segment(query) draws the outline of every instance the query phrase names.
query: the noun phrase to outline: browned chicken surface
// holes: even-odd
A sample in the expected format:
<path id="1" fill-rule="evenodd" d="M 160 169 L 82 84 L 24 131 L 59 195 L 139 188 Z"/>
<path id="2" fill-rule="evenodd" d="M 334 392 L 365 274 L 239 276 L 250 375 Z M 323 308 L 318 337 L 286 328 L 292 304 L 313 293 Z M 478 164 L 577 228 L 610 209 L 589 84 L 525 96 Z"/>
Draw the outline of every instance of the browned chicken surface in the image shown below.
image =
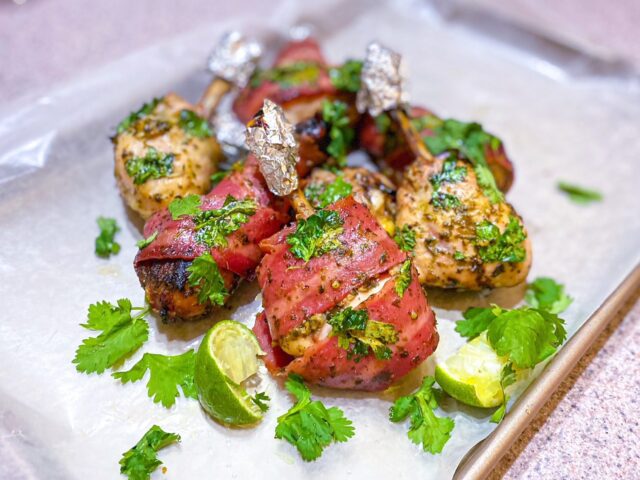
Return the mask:
<path id="1" fill-rule="evenodd" d="M 145 218 L 167 206 L 174 198 L 194 194 L 205 194 L 210 188 L 211 178 L 222 155 L 221 151 L 206 122 L 198 113 L 198 109 L 174 93 L 147 104 L 121 122 L 114 140 L 115 154 L 115 176 L 122 195 L 128 206 Z"/>
<path id="2" fill-rule="evenodd" d="M 420 157 L 408 167 L 398 191 L 396 225 L 410 236 L 415 235 L 415 261 L 421 282 L 428 286 L 451 288 L 477 289 L 513 286 L 525 280 L 531 264 L 531 246 L 521 219 L 510 204 L 498 193 L 500 200 L 492 202 L 487 194 L 478 184 L 476 173 L 471 163 L 448 154 L 444 154 L 432 160 Z"/>

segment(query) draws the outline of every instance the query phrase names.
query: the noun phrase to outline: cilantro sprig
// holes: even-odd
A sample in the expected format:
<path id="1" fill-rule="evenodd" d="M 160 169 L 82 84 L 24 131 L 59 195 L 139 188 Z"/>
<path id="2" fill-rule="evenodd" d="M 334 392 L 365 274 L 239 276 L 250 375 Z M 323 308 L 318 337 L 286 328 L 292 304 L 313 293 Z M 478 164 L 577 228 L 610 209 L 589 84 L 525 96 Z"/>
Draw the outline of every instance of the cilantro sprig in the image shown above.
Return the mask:
<path id="1" fill-rule="evenodd" d="M 324 449 L 334 442 L 345 442 L 354 435 L 355 431 L 350 420 L 344 416 L 343 411 L 336 407 L 327 408 L 321 401 L 311 401 L 311 393 L 300 376 L 291 373 L 285 383 L 286 388 L 296 399 L 297 403 L 283 415 L 278 418 L 275 433 L 275 438 L 285 440 L 297 448 L 304 461 L 313 461 L 320 457 Z"/>
<path id="2" fill-rule="evenodd" d="M 189 273 L 188 281 L 190 285 L 199 287 L 198 296 L 198 302 L 202 304 L 208 301 L 214 305 L 223 306 L 230 292 L 226 288 L 224 280 L 217 264 L 209 252 L 205 253 L 194 259 L 190 266 L 186 269 Z"/>
<path id="3" fill-rule="evenodd" d="M 212 132 L 206 120 L 191 110 L 184 109 L 180 111 L 178 125 L 190 136 L 198 138 L 206 138 L 212 136 Z"/>
<path id="4" fill-rule="evenodd" d="M 112 373 L 113 377 L 124 383 L 140 381 L 148 370 L 150 374 L 147 384 L 148 395 L 156 403 L 161 403 L 165 408 L 169 408 L 175 404 L 176 399 L 179 395 L 178 387 L 179 385 L 185 397 L 197 399 L 197 394 L 194 381 L 195 360 L 196 356 L 192 349 L 180 355 L 170 356 L 160 354 L 146 353 L 130 370 Z"/>
<path id="5" fill-rule="evenodd" d="M 333 101 L 325 100 L 322 105 L 322 118 L 328 125 L 330 142 L 326 149 L 327 153 L 332 156 L 340 167 L 346 166 L 346 157 L 351 146 L 355 138 L 355 131 L 350 125 L 350 120 L 348 114 L 348 104 L 338 100 Z"/>
<path id="6" fill-rule="evenodd" d="M 416 245 L 416 235 L 409 225 L 404 224 L 400 229 L 396 231 L 394 236 L 394 240 L 403 251 L 408 252 L 412 251 Z"/>
<path id="7" fill-rule="evenodd" d="M 414 394 L 398 398 L 390 409 L 389 414 L 390 421 L 397 423 L 409 418 L 410 422 L 408 437 L 414 443 L 422 446 L 424 451 L 434 454 L 442 452 L 444 446 L 448 441 L 455 424 L 451 418 L 435 416 L 434 410 L 438 407 L 438 401 L 436 391 L 433 387 L 435 381 L 434 377 L 426 376 L 421 386 Z"/>
<path id="8" fill-rule="evenodd" d="M 339 235 L 343 233 L 343 220 L 337 212 L 329 210 L 318 210 L 317 212 L 306 219 L 302 219 L 298 223 L 295 231 L 287 236 L 287 243 L 291 246 L 290 251 L 294 256 L 307 262 L 313 257 L 320 256 L 330 251 L 340 248 L 341 244 L 338 239 Z"/>
<path id="9" fill-rule="evenodd" d="M 345 181 L 343 177 L 339 175 L 333 182 L 326 185 L 316 184 L 311 184 L 305 188 L 305 195 L 314 207 L 322 209 L 348 196 L 352 193 L 352 185 Z"/>
<path id="10" fill-rule="evenodd" d="M 569 199 L 578 204 L 588 204 L 588 203 L 601 201 L 603 197 L 601 193 L 595 190 L 582 187 L 577 185 L 562 181 L 557 183 L 557 188 L 568 195 Z"/>
<path id="11" fill-rule="evenodd" d="M 126 173 L 133 179 L 134 184 L 139 185 L 144 183 L 152 179 L 157 179 L 167 177 L 173 173 L 173 165 L 175 158 L 174 154 L 161 152 L 150 146 L 143 157 L 134 157 L 127 160 L 125 164 Z"/>
<path id="12" fill-rule="evenodd" d="M 330 79 L 333 86 L 339 90 L 355 93 L 360 89 L 361 81 L 361 71 L 363 66 L 363 62 L 359 60 L 347 60 L 344 64 L 338 67 L 334 67 L 329 70 Z"/>
<path id="13" fill-rule="evenodd" d="M 115 255 L 120 251 L 121 247 L 119 243 L 115 242 L 115 235 L 120 230 L 115 219 L 101 216 L 97 218 L 97 222 L 100 232 L 98 236 L 95 240 L 95 253 L 101 257 L 108 257 L 113 254 Z"/>
<path id="14" fill-rule="evenodd" d="M 514 216 L 510 216 L 509 222 L 505 230 L 501 233 L 499 228 L 494 224 L 486 220 L 481 222 L 476 225 L 476 237 L 475 241 L 480 259 L 484 262 L 494 262 L 517 263 L 524 261 L 526 257 L 526 251 L 523 243 L 527 237 L 518 218 Z"/>
<path id="15" fill-rule="evenodd" d="M 138 308 L 139 312 L 132 316 L 132 306 L 129 299 L 119 299 L 116 306 L 105 301 L 90 305 L 88 313 L 87 323 L 80 325 L 87 329 L 100 332 L 97 336 L 86 338 L 78 348 L 72 363 L 76 365 L 77 371 L 85 373 L 103 373 L 106 369 L 114 366 L 136 351 L 148 338 L 149 327 L 144 317 L 149 311 L 149 307 Z"/>
<path id="16" fill-rule="evenodd" d="M 180 436 L 173 433 L 165 432 L 161 427 L 154 425 L 149 429 L 135 446 L 123 454 L 119 463 L 121 467 L 120 473 L 127 476 L 129 480 L 149 480 L 152 472 L 163 463 L 157 457 L 157 452 L 161 449 L 181 440 Z"/>

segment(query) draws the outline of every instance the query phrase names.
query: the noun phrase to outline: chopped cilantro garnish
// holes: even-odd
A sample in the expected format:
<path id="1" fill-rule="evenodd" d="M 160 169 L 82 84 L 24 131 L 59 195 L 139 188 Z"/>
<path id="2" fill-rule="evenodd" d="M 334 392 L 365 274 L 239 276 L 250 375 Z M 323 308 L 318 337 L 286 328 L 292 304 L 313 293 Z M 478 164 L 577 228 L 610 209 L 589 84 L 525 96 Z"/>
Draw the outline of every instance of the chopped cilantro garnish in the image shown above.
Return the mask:
<path id="1" fill-rule="evenodd" d="M 270 408 L 267 402 L 271 401 L 270 397 L 263 392 L 258 392 L 252 397 L 250 397 L 252 402 L 264 413 Z"/>
<path id="2" fill-rule="evenodd" d="M 327 185 L 313 184 L 309 185 L 305 190 L 305 195 L 315 208 L 324 208 L 336 202 L 337 201 L 350 195 L 352 191 L 352 185 L 345 181 L 342 176 L 337 176 L 334 182 Z"/>
<path id="3" fill-rule="evenodd" d="M 395 281 L 395 289 L 398 296 L 402 298 L 406 290 L 409 286 L 411 282 L 412 275 L 411 266 L 411 260 L 406 260 L 402 265 L 398 274 Z"/>
<path id="4" fill-rule="evenodd" d="M 408 252 L 413 250 L 416 245 L 416 234 L 409 226 L 404 224 L 401 229 L 397 230 L 394 236 L 394 241 L 397 243 L 401 250 Z"/>
<path id="5" fill-rule="evenodd" d="M 266 70 L 256 70 L 250 81 L 251 88 L 257 88 L 264 82 L 273 82 L 284 88 L 289 88 L 304 84 L 315 84 L 319 78 L 320 69 L 317 63 L 303 61 L 299 61 L 287 65 L 276 67 Z"/>
<path id="6" fill-rule="evenodd" d="M 196 355 L 193 349 L 180 355 L 170 356 L 159 354 L 145 353 L 141 359 L 130 370 L 112 373 L 112 376 L 123 383 L 140 381 L 148 370 L 150 374 L 147 384 L 148 395 L 156 403 L 161 403 L 166 409 L 175 404 L 176 399 L 179 395 L 178 387 L 179 385 L 185 397 L 197 399 L 197 394 L 194 381 L 195 361 Z"/>
<path id="7" fill-rule="evenodd" d="M 357 92 L 360 88 L 360 78 L 363 62 L 358 60 L 347 60 L 342 66 L 329 69 L 329 74 L 332 84 L 339 90 L 351 92 Z"/>
<path id="8" fill-rule="evenodd" d="M 291 373 L 284 385 L 288 391 L 293 394 L 297 401 L 295 405 L 286 413 L 278 418 L 278 423 L 275 430 L 275 438 L 285 440 L 297 448 L 304 461 L 313 461 L 320 457 L 324 449 L 334 441 L 339 442 L 345 442 L 354 435 L 354 429 L 350 420 L 345 417 L 343 411 L 336 407 L 327 408 L 321 401 L 311 401 L 311 394 L 300 376 Z"/>
<path id="9" fill-rule="evenodd" d="M 387 345 L 397 343 L 398 335 L 393 325 L 369 319 L 367 311 L 362 309 L 354 310 L 349 306 L 328 317 L 327 321 L 332 328 L 332 335 L 337 336 L 339 346 L 348 351 L 347 358 L 353 358 L 357 362 L 371 352 L 380 360 L 385 360 L 391 358 L 392 353 Z"/>
<path id="10" fill-rule="evenodd" d="M 95 240 L 95 253 L 99 256 L 104 257 L 108 257 L 112 254 L 117 254 L 120 250 L 120 245 L 114 239 L 116 233 L 120 230 L 115 219 L 99 216 L 97 222 L 100 232 L 98 236 Z"/>
<path id="11" fill-rule="evenodd" d="M 455 156 L 449 156 L 443 163 L 441 172 L 433 175 L 429 179 L 433 189 L 431 203 L 435 208 L 446 209 L 446 210 L 458 207 L 462 204 L 459 199 L 455 195 L 439 191 L 443 183 L 457 183 L 463 181 L 466 177 L 467 171 L 466 167 L 456 166 L 457 160 Z"/>
<path id="12" fill-rule="evenodd" d="M 390 409 L 388 418 L 393 422 L 400 422 L 410 418 L 410 427 L 407 435 L 414 444 L 421 445 L 424 451 L 434 454 L 442 452 L 444 446 L 448 441 L 455 424 L 451 418 L 445 417 L 437 417 L 434 412 L 438 405 L 436 391 L 433 387 L 435 380 L 432 376 L 425 377 L 421 386 L 414 394 L 398 398 Z"/>
<path id="13" fill-rule="evenodd" d="M 341 244 L 338 239 L 339 235 L 343 233 L 343 220 L 337 212 L 329 210 L 319 210 L 308 218 L 299 221 L 295 232 L 287 235 L 287 242 L 291 247 L 290 251 L 294 256 L 307 262 L 313 257 L 320 256 L 330 251 L 340 248 Z"/>
<path id="14" fill-rule="evenodd" d="M 355 131 L 350 125 L 350 120 L 347 114 L 348 104 L 338 100 L 332 101 L 325 100 L 322 105 L 322 118 L 328 125 L 329 130 L 330 142 L 326 149 L 327 153 L 335 159 L 339 166 L 346 166 L 346 156 L 355 138 Z"/>
<path id="15" fill-rule="evenodd" d="M 500 145 L 500 140 L 484 131 L 479 123 L 466 123 L 451 119 L 438 121 L 431 125 L 433 135 L 424 137 L 424 142 L 434 155 L 438 155 L 446 151 L 457 152 L 470 161 L 475 171 L 479 186 L 492 203 L 500 203 L 504 198 L 497 186 L 494 178 L 488 166 L 486 158 L 486 149 L 497 149 Z M 439 120 L 435 117 L 430 117 Z"/>
<path id="16" fill-rule="evenodd" d="M 557 184 L 558 189 L 559 189 L 568 195 L 570 199 L 576 203 L 585 204 L 602 200 L 603 198 L 602 194 L 594 190 L 585 188 L 562 181 Z"/>
<path id="17" fill-rule="evenodd" d="M 478 251 L 479 256 L 483 262 L 499 262 L 518 263 L 524 261 L 526 257 L 526 251 L 523 243 L 526 238 L 526 235 L 519 220 L 514 216 L 510 216 L 509 223 L 502 234 L 498 227 L 492 223 L 486 220 L 476 225 L 476 237 L 475 241 Z"/>
<path id="18" fill-rule="evenodd" d="M 143 249 L 150 245 L 157 237 L 158 236 L 158 232 L 157 230 L 151 235 L 145 239 L 139 240 L 136 244 L 139 249 Z"/>
<path id="19" fill-rule="evenodd" d="M 183 216 L 190 216 L 195 215 L 200 211 L 201 199 L 199 195 L 191 194 L 183 198 L 176 198 L 169 204 L 168 209 L 172 216 L 174 221 Z"/>
<path id="20" fill-rule="evenodd" d="M 191 110 L 184 109 L 180 111 L 179 126 L 189 135 L 193 137 L 202 138 L 211 137 L 212 133 L 206 120 Z"/>
<path id="21" fill-rule="evenodd" d="M 466 258 L 463 252 L 459 251 L 456 250 L 453 256 L 455 260 L 456 260 L 460 261 L 465 259 Z"/>
<path id="22" fill-rule="evenodd" d="M 205 253 L 194 259 L 190 266 L 186 269 L 189 273 L 188 282 L 193 287 L 199 287 L 198 296 L 198 302 L 202 304 L 209 301 L 214 305 L 222 306 L 229 294 L 225 286 L 225 282 L 220 273 L 219 267 L 209 252 Z"/>
<path id="23" fill-rule="evenodd" d="M 163 463 L 157 457 L 157 452 L 161 449 L 173 443 L 180 441 L 180 436 L 176 434 L 166 432 L 156 424 L 149 429 L 138 443 L 132 448 L 123 454 L 122 458 L 119 463 L 121 467 L 120 473 L 127 476 L 129 480 L 149 480 L 152 472 Z"/>
<path id="24" fill-rule="evenodd" d="M 430 202 L 433 206 L 438 209 L 448 210 L 456 208 L 461 206 L 461 202 L 459 198 L 455 195 L 443 192 L 433 192 Z"/>
<path id="25" fill-rule="evenodd" d="M 86 373 L 101 373 L 118 363 L 137 350 L 148 338 L 148 324 L 143 318 L 149 311 L 148 306 L 133 317 L 131 313 L 132 309 L 131 302 L 127 299 L 119 299 L 116 306 L 105 301 L 90 305 L 88 313 L 87 323 L 80 325 L 87 329 L 102 332 L 95 337 L 86 338 L 78 348 L 73 361 L 78 371 Z"/>
<path id="26" fill-rule="evenodd" d="M 561 313 L 567 309 L 573 301 L 572 297 L 568 296 L 564 290 L 564 285 L 558 283 L 553 279 L 546 277 L 540 277 L 535 279 L 533 283 L 529 284 L 525 297 L 525 300 L 531 307 L 545 310 L 553 314 L 557 314 Z"/>
<path id="27" fill-rule="evenodd" d="M 151 179 L 157 179 L 169 176 L 173 171 L 173 163 L 176 157 L 170 153 L 160 152 L 151 146 L 143 157 L 134 157 L 126 161 L 125 166 L 126 171 L 136 185 L 142 184 Z"/>
<path id="28" fill-rule="evenodd" d="M 117 134 L 120 134 L 127 130 L 134 124 L 143 118 L 147 116 L 153 112 L 158 105 L 164 98 L 154 98 L 151 102 L 143 104 L 143 106 L 138 110 L 129 114 L 125 119 L 121 121 L 117 127 Z"/>

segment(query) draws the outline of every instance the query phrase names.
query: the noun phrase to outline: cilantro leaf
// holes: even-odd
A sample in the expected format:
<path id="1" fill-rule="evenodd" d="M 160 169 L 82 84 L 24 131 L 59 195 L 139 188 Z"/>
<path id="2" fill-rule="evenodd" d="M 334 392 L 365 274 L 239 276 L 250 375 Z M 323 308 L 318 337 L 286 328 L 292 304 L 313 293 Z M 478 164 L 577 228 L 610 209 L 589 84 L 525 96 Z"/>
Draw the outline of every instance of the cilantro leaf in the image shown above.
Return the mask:
<path id="1" fill-rule="evenodd" d="M 345 417 L 343 411 L 336 407 L 326 408 L 321 401 L 311 401 L 311 395 L 309 389 L 305 386 L 301 377 L 291 373 L 284 385 L 297 399 L 297 403 L 286 413 L 279 417 L 275 432 L 275 438 L 285 440 L 296 447 L 304 461 L 313 461 L 320 457 L 324 448 L 330 445 L 333 441 L 340 442 L 346 441 L 354 435 L 354 429 L 350 420 Z"/>
<path id="2" fill-rule="evenodd" d="M 409 286 L 411 282 L 412 277 L 411 264 L 411 260 L 406 260 L 402 265 L 398 274 L 395 280 L 395 288 L 397 295 L 401 298 L 403 297 L 406 290 Z"/>
<path id="3" fill-rule="evenodd" d="M 455 330 L 462 336 L 471 339 L 475 338 L 481 333 L 487 330 L 492 321 L 496 318 L 497 314 L 494 309 L 488 308 L 483 308 L 473 307 L 466 310 L 463 314 L 464 320 L 458 321 L 456 324 Z"/>
<path id="4" fill-rule="evenodd" d="M 176 434 L 166 432 L 158 426 L 154 425 L 147 431 L 139 442 L 132 448 L 123 454 L 119 463 L 121 467 L 120 473 L 126 475 L 129 480 L 149 480 L 151 474 L 158 466 L 163 465 L 161 461 L 157 459 L 157 451 L 175 442 L 180 442 L 180 436 Z"/>
<path id="5" fill-rule="evenodd" d="M 149 369 L 150 375 L 147 384 L 148 395 L 156 403 L 160 403 L 166 408 L 172 407 L 179 394 L 178 386 L 180 386 L 185 397 L 197 399 L 197 394 L 194 382 L 195 359 L 196 355 L 193 349 L 180 355 L 170 356 L 158 354 L 145 353 L 142 358 L 128 371 L 115 372 L 111 375 L 123 383 L 140 381 Z"/>
<path id="6" fill-rule="evenodd" d="M 154 98 L 151 102 L 143 104 L 143 106 L 138 110 L 129 114 L 129 115 L 118 124 L 117 129 L 117 134 L 121 134 L 127 130 L 133 125 L 143 118 L 147 116 L 153 112 L 160 102 L 162 102 L 163 98 Z"/>
<path id="7" fill-rule="evenodd" d="M 115 234 L 120 230 L 115 219 L 99 216 L 97 222 L 100 232 L 98 236 L 95 240 L 95 253 L 99 256 L 104 257 L 108 257 L 112 254 L 117 254 L 121 248 L 120 244 L 114 241 Z"/>
<path id="8" fill-rule="evenodd" d="M 137 350 L 148 338 L 148 324 L 143 318 L 149 311 L 148 306 L 135 316 L 131 315 L 132 306 L 129 300 L 121 298 L 116 306 L 106 302 L 100 302 L 89 307 L 88 322 L 82 326 L 90 330 L 101 331 L 99 335 L 85 339 L 77 349 L 73 362 L 79 372 L 88 373 L 102 373 L 106 369 L 115 365 Z"/>
<path id="9" fill-rule="evenodd" d="M 180 113 L 178 125 L 189 135 L 198 138 L 206 138 L 212 136 L 212 132 L 206 120 L 193 111 L 186 109 L 180 110 Z"/>
<path id="10" fill-rule="evenodd" d="M 410 421 L 408 436 L 413 443 L 421 445 L 424 451 L 434 454 L 442 452 L 444 446 L 448 441 L 455 424 L 451 418 L 445 417 L 437 417 L 433 410 L 439 406 L 433 386 L 435 381 L 434 377 L 426 376 L 421 386 L 414 394 L 398 398 L 390 409 L 389 414 L 389 420 L 396 423 L 403 421 L 408 417 Z"/>
<path id="11" fill-rule="evenodd" d="M 481 222 L 476 225 L 476 236 L 475 241 L 480 259 L 484 262 L 497 262 L 516 263 L 523 262 L 526 257 L 526 251 L 523 243 L 527 237 L 518 218 L 514 216 L 510 216 L 509 223 L 502 234 L 496 225 L 486 220 Z"/>
<path id="12" fill-rule="evenodd" d="M 412 251 L 415 247 L 416 243 L 416 234 L 409 226 L 405 224 L 402 228 L 396 231 L 394 237 L 394 241 L 399 245 L 400 249 L 406 252 Z"/>
<path id="13" fill-rule="evenodd" d="M 329 210 L 318 210 L 317 212 L 306 219 L 303 219 L 298 222 L 295 232 L 287 235 L 287 242 L 291 247 L 290 251 L 294 256 L 307 262 L 312 258 L 342 247 L 337 237 L 343 232 L 342 226 L 344 222 L 337 212 Z"/>
<path id="14" fill-rule="evenodd" d="M 195 224 L 196 234 L 196 241 L 204 244 L 210 247 L 223 247 L 227 245 L 227 241 L 226 237 L 240 228 L 257 212 L 257 205 L 254 199 L 250 199 L 238 200 L 228 194 L 222 207 L 218 209 L 198 211 L 193 218 Z"/>
<path id="15" fill-rule="evenodd" d="M 324 208 L 351 194 L 352 190 L 352 185 L 345 181 L 342 176 L 337 176 L 335 181 L 325 186 L 314 184 L 309 185 L 305 190 L 305 195 L 315 208 Z"/>
<path id="16" fill-rule="evenodd" d="M 342 66 L 334 67 L 329 70 L 330 79 L 333 86 L 339 90 L 356 93 L 360 88 L 361 81 L 360 79 L 363 62 L 358 60 L 347 60 Z"/>
<path id="17" fill-rule="evenodd" d="M 125 164 L 126 173 L 133 179 L 134 184 L 139 185 L 144 183 L 151 179 L 157 179 L 169 176 L 173 171 L 173 163 L 175 159 L 174 154 L 170 153 L 161 152 L 150 146 L 143 157 L 134 157 L 127 160 Z"/>
<path id="18" fill-rule="evenodd" d="M 147 238 L 138 241 L 136 244 L 139 249 L 143 249 L 150 245 L 157 237 L 158 236 L 158 232 L 157 229 L 154 233 Z"/>
<path id="19" fill-rule="evenodd" d="M 499 148 L 501 142 L 498 138 L 484 131 L 481 125 L 477 123 L 467 123 L 452 119 L 441 120 L 431 114 L 429 124 L 432 130 L 432 136 L 427 136 L 423 139 L 428 148 L 435 156 L 447 151 L 459 153 L 471 163 L 477 178 L 478 184 L 491 203 L 499 203 L 505 198 L 497 187 L 494 176 L 488 166 L 486 158 L 487 151 Z"/>
<path id="20" fill-rule="evenodd" d="M 290 64 L 279 66 L 266 70 L 256 70 L 252 76 L 249 83 L 252 88 L 256 88 L 265 82 L 273 82 L 284 88 L 289 88 L 303 84 L 313 84 L 317 83 L 320 72 L 319 66 L 316 62 L 298 61 Z"/>
<path id="21" fill-rule="evenodd" d="M 176 220 L 182 216 L 188 216 L 197 214 L 200 210 L 201 202 L 201 197 L 196 194 L 190 194 L 183 198 L 176 198 L 169 204 L 168 209 L 172 216 L 172 220 Z"/>
<path id="22" fill-rule="evenodd" d="M 189 273 L 188 281 L 190 285 L 199 287 L 198 296 L 198 302 L 202 304 L 209 301 L 214 305 L 223 306 L 229 294 L 226 288 L 224 280 L 220 273 L 219 267 L 209 252 L 205 253 L 194 259 L 190 266 L 186 269 Z"/>
<path id="23" fill-rule="evenodd" d="M 564 285 L 558 283 L 554 280 L 548 277 L 540 277 L 535 279 L 533 283 L 529 284 L 525 297 L 525 300 L 531 307 L 544 310 L 554 314 L 559 314 L 566 310 L 574 300 L 564 292 Z"/>
<path id="24" fill-rule="evenodd" d="M 557 188 L 568 195 L 573 202 L 581 204 L 587 204 L 593 202 L 600 201 L 604 198 L 600 192 L 582 187 L 562 181 L 557 183 Z"/>
<path id="25" fill-rule="evenodd" d="M 350 125 L 350 120 L 348 114 L 348 105 L 342 101 L 336 100 L 332 102 L 328 100 L 324 100 L 322 106 L 322 118 L 328 125 L 330 142 L 326 149 L 327 153 L 335 159 L 339 166 L 345 166 L 347 154 L 355 138 L 355 131 Z"/>
<path id="26" fill-rule="evenodd" d="M 266 403 L 271 400 L 270 397 L 263 392 L 258 392 L 252 397 L 250 397 L 251 401 L 264 413 L 269 409 L 269 405 Z"/>
<path id="27" fill-rule="evenodd" d="M 461 202 L 459 198 L 455 195 L 443 192 L 433 192 L 430 202 L 435 208 L 445 210 L 450 210 L 461 206 Z"/>
<path id="28" fill-rule="evenodd" d="M 437 191 L 443 183 L 458 183 L 464 181 L 466 177 L 467 171 L 466 167 L 461 166 L 457 166 L 457 160 L 455 156 L 450 156 L 443 162 L 442 171 L 431 176 L 429 180 L 435 191 Z"/>

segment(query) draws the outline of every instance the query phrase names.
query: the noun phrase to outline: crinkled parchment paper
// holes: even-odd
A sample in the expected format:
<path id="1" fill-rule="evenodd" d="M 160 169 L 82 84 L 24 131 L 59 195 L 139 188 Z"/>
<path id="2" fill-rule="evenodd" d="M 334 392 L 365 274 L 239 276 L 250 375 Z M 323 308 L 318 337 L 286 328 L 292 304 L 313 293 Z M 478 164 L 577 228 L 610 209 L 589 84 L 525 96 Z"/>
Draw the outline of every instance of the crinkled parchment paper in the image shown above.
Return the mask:
<path id="1" fill-rule="evenodd" d="M 122 385 L 108 375 L 81 375 L 71 363 L 76 347 L 89 332 L 79 327 L 91 302 L 129 297 L 138 306 L 145 300 L 132 266 L 142 223 L 127 211 L 119 197 L 112 172 L 112 147 L 108 138 L 121 118 L 151 97 L 173 89 L 195 100 L 208 80 L 204 67 L 210 46 L 229 25 L 219 24 L 129 56 L 45 97 L 0 110 L 0 296 L 3 308 L 0 329 L 0 478 L 77 479 L 118 479 L 118 459 L 154 423 L 182 435 L 182 443 L 160 453 L 168 472 L 156 472 L 153 478 L 449 478 L 467 451 L 496 427 L 487 421 L 489 413 L 448 402 L 443 408 L 457 421 L 453 436 L 441 455 L 425 454 L 406 437 L 407 424 L 390 424 L 386 415 L 394 394 L 414 388 L 433 367 L 432 359 L 393 392 L 379 395 L 313 390 L 329 405 L 339 405 L 354 422 L 357 435 L 346 444 L 331 445 L 317 462 L 304 464 L 289 443 L 273 440 L 276 417 L 292 403 L 278 383 L 265 374 L 262 381 L 273 402 L 265 420 L 254 429 L 225 429 L 207 418 L 196 401 L 180 399 L 170 411 L 150 401 L 143 382 Z M 324 8 L 320 1 L 302 11 L 292 3 L 266 19 L 249 18 L 235 25 L 271 44 L 296 21 L 313 23 L 329 58 L 337 63 L 350 56 L 362 56 L 367 43 L 375 38 L 405 55 L 412 99 L 445 116 L 478 120 L 503 138 L 516 167 L 517 179 L 509 198 L 525 218 L 532 238 L 535 258 L 531 278 L 545 274 L 565 283 L 575 301 L 565 315 L 572 335 L 640 260 L 640 95 L 636 79 L 589 73 L 589 62 L 560 66 L 538 52 L 524 52 L 444 21 L 419 4 L 348 3 L 343 7 Z M 428 292 L 438 316 L 441 341 L 437 354 L 445 356 L 461 343 L 452 327 L 464 307 L 495 302 L 509 307 L 522 299 L 523 286 L 486 295 Z M 150 341 L 125 366 L 133 364 L 144 351 L 178 353 L 197 346 L 201 335 L 214 320 L 169 328 L 152 317 Z M 122 229 L 117 238 L 123 248 L 117 256 L 105 261 L 92 254 L 98 215 L 115 216 Z M 589 206 L 572 205 L 554 186 L 559 178 L 599 189 L 606 200 Z M 237 297 L 235 310 L 219 312 L 217 318 L 231 317 L 250 324 L 260 305 L 255 286 L 245 285 Z"/>

